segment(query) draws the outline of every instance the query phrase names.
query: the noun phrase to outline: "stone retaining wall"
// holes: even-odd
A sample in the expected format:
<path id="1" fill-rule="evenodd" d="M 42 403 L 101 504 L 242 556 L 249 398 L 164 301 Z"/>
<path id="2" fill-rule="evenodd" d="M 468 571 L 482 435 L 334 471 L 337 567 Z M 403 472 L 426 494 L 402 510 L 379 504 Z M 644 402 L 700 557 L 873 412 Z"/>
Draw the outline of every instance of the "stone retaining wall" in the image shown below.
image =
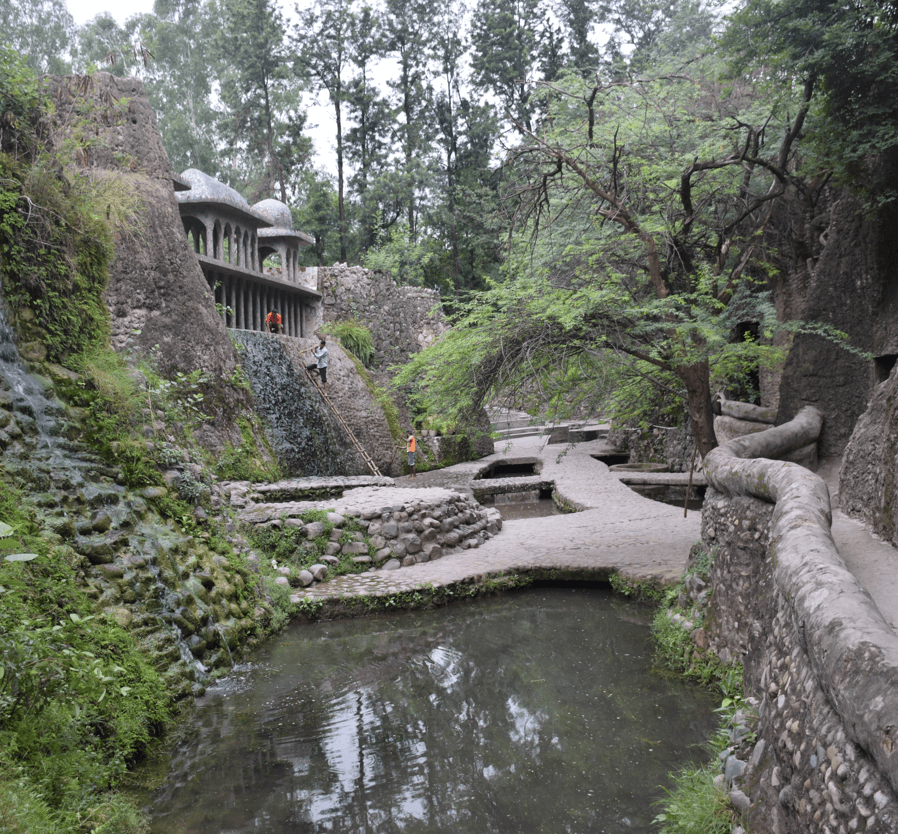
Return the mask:
<path id="1" fill-rule="evenodd" d="M 296 575 L 296 583 L 306 588 L 329 578 L 328 565 L 339 563 L 339 556 L 351 555 L 356 563 L 384 569 L 397 569 L 437 559 L 444 555 L 478 547 L 502 529 L 501 515 L 496 509 L 483 507 L 473 499 L 457 491 L 434 488 L 408 490 L 389 486 L 367 486 L 349 490 L 340 498 L 316 501 L 272 502 L 252 503 L 252 493 L 242 484 L 232 483 L 231 500 L 241 523 L 266 528 L 299 528 L 310 543 L 324 534 L 321 523 L 304 523 L 302 517 L 311 511 L 331 510 L 328 521 L 342 528 L 346 526 L 363 532 L 367 539 L 340 544 L 335 537 L 306 576 Z"/>
<path id="2" fill-rule="evenodd" d="M 374 271 L 361 267 L 338 264 L 331 267 L 318 269 L 319 287 L 323 295 L 322 304 L 324 319 L 328 322 L 353 319 L 370 329 L 375 349 L 374 367 L 382 369 L 394 364 L 407 362 L 410 357 L 436 340 L 447 328 L 442 312 L 439 292 L 430 289 L 402 286 L 397 286 L 388 273 Z"/>
<path id="3" fill-rule="evenodd" d="M 630 452 L 630 462 L 665 462 L 671 472 L 683 472 L 689 470 L 694 448 L 694 439 L 688 427 L 674 428 L 653 426 L 647 432 L 637 428 L 617 428 L 608 432 L 607 440 L 614 449 Z M 696 468 L 700 465 L 701 460 L 697 457 Z"/>
<path id="4" fill-rule="evenodd" d="M 692 634 L 697 643 L 727 661 L 734 658 L 744 663 L 746 690 L 758 700 L 758 742 L 731 753 L 735 760 L 724 773 L 734 803 L 745 810 L 753 829 L 776 832 L 894 832 L 898 827 L 898 755 L 894 745 L 898 725 L 898 637 L 889 629 L 867 593 L 846 569 L 832 543 L 828 494 L 822 480 L 797 465 L 753 457 L 772 456 L 819 432 L 820 414 L 807 408 L 791 424 L 732 442 L 710 453 L 705 467 L 711 484 L 703 510 L 703 550 L 714 555 L 709 581 L 713 592 L 705 626 Z"/>

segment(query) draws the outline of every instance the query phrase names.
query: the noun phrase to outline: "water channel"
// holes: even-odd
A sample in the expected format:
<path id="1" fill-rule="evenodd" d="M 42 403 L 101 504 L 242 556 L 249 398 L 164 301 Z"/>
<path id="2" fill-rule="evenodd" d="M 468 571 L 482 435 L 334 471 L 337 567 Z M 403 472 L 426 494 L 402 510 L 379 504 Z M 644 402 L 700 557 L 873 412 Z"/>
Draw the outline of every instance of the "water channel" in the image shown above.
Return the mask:
<path id="1" fill-rule="evenodd" d="M 652 801 L 660 797 L 669 772 L 704 755 L 701 745 L 715 726 L 715 695 L 650 670 L 649 611 L 601 589 L 539 588 L 439 609 L 293 627 L 258 650 L 246 664 L 206 692 L 164 766 L 167 777 L 148 805 L 155 832 L 642 832 L 652 830 Z"/>

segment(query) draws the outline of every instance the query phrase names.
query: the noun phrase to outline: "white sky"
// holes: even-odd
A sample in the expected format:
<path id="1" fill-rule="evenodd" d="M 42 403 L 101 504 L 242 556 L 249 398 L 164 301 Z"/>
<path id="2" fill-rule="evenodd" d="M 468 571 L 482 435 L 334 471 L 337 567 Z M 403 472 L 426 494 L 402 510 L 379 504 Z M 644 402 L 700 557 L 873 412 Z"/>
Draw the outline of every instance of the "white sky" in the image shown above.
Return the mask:
<path id="1" fill-rule="evenodd" d="M 312 137 L 315 147 L 317 165 L 336 175 L 336 156 L 334 135 L 336 122 L 325 96 L 321 96 L 318 105 L 307 99 L 306 106 L 308 117 L 307 133 Z M 110 0 L 66 0 L 67 7 L 77 26 L 82 26 L 103 12 L 109 12 L 121 26 L 130 18 L 138 14 L 152 13 L 154 0 L 129 0 L 117 3 Z M 282 12 L 289 21 L 295 18 L 295 0 L 277 0 Z"/>

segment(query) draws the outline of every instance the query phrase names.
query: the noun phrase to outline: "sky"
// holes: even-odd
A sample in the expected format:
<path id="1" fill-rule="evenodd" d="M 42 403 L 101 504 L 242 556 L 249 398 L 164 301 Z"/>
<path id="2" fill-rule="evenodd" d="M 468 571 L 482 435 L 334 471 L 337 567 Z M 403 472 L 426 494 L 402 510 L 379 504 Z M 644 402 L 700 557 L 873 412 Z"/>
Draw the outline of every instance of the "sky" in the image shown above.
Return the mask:
<path id="1" fill-rule="evenodd" d="M 113 3 L 108 0 L 66 0 L 66 5 L 76 24 L 80 26 L 103 12 L 108 11 L 120 25 L 135 14 L 152 12 L 153 6 L 153 0 L 130 0 L 126 3 Z"/>
<path id="2" fill-rule="evenodd" d="M 319 166 L 332 174 L 336 174 L 336 161 L 335 142 L 332 138 L 336 123 L 325 98 L 319 97 L 318 104 L 307 101 L 308 124 L 307 133 L 312 137 L 316 152 L 316 162 Z M 138 14 L 152 12 L 154 0 L 129 0 L 115 3 L 110 0 L 66 0 L 68 11 L 73 17 L 76 25 L 81 26 L 103 12 L 109 12 L 121 26 L 130 18 Z M 279 0 L 279 4 L 284 15 L 288 20 L 294 17 L 295 0 Z"/>

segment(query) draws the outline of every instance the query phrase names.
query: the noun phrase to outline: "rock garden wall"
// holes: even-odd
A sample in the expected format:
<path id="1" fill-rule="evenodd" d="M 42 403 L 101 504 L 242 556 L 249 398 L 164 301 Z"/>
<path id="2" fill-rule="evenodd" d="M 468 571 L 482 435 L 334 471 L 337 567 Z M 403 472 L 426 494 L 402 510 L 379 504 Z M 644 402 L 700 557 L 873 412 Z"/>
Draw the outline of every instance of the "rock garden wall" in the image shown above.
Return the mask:
<path id="1" fill-rule="evenodd" d="M 687 419 L 686 426 L 679 428 L 652 426 L 647 432 L 637 428 L 619 428 L 609 431 L 607 438 L 610 445 L 618 450 L 630 452 L 630 462 L 665 462 L 670 472 L 684 472 L 689 470 L 694 448 L 694 440 L 689 429 Z M 700 464 L 700 458 L 696 464 Z"/>
<path id="2" fill-rule="evenodd" d="M 273 529 L 292 534 L 297 542 L 294 567 L 284 564 L 280 584 L 307 588 L 330 577 L 330 569 L 345 561 L 366 567 L 398 570 L 404 567 L 439 559 L 444 555 L 478 547 L 501 530 L 501 515 L 494 509 L 488 509 L 460 492 L 437 488 L 406 490 L 389 485 L 370 485 L 349 489 L 342 497 L 328 500 L 295 500 L 290 497 L 312 494 L 316 487 L 308 481 L 288 481 L 265 486 L 253 486 L 248 483 L 228 483 L 221 486 L 242 523 L 260 530 Z M 326 520 L 306 522 L 310 512 L 326 512 Z M 322 488 L 333 484 L 322 482 Z"/>
<path id="3" fill-rule="evenodd" d="M 868 595 L 843 565 L 832 543 L 828 494 L 824 483 L 812 473 L 793 464 L 765 459 L 806 444 L 819 433 L 822 416 L 808 407 L 790 424 L 730 442 L 708 455 L 705 472 L 711 484 L 704 502 L 701 551 L 714 558 L 706 578 L 687 584 L 686 606 L 710 601 L 703 625 L 691 633 L 701 653 L 715 653 L 725 661 L 736 659 L 744 664 L 746 691 L 753 696 L 757 713 L 756 742 L 737 734 L 733 746 L 722 754 L 721 776 L 735 805 L 745 812 L 754 830 L 780 832 L 894 832 L 898 827 L 898 750 L 898 641 Z"/>
<path id="4" fill-rule="evenodd" d="M 709 579 L 711 602 L 698 642 L 726 661 L 736 659 L 744 664 L 746 692 L 756 697 L 758 718 L 755 743 L 734 745 L 720 764 L 734 802 L 747 811 L 753 831 L 779 833 L 865 832 L 894 833 L 898 827 L 898 800 L 887 775 L 854 739 L 824 689 L 829 688 L 806 653 L 801 616 L 775 581 L 768 533 L 774 506 L 752 497 L 728 497 L 710 488 L 704 503 L 702 549 L 715 555 Z"/>
<path id="5" fill-rule="evenodd" d="M 319 288 L 323 295 L 322 302 L 324 321 L 329 322 L 352 319 L 367 327 L 371 332 L 375 349 L 374 368 L 385 369 L 394 364 L 405 362 L 414 354 L 434 342 L 447 328 L 442 312 L 439 292 L 429 289 L 413 287 L 399 287 L 387 273 L 372 271 L 362 267 L 339 264 L 332 267 L 318 269 Z"/>

